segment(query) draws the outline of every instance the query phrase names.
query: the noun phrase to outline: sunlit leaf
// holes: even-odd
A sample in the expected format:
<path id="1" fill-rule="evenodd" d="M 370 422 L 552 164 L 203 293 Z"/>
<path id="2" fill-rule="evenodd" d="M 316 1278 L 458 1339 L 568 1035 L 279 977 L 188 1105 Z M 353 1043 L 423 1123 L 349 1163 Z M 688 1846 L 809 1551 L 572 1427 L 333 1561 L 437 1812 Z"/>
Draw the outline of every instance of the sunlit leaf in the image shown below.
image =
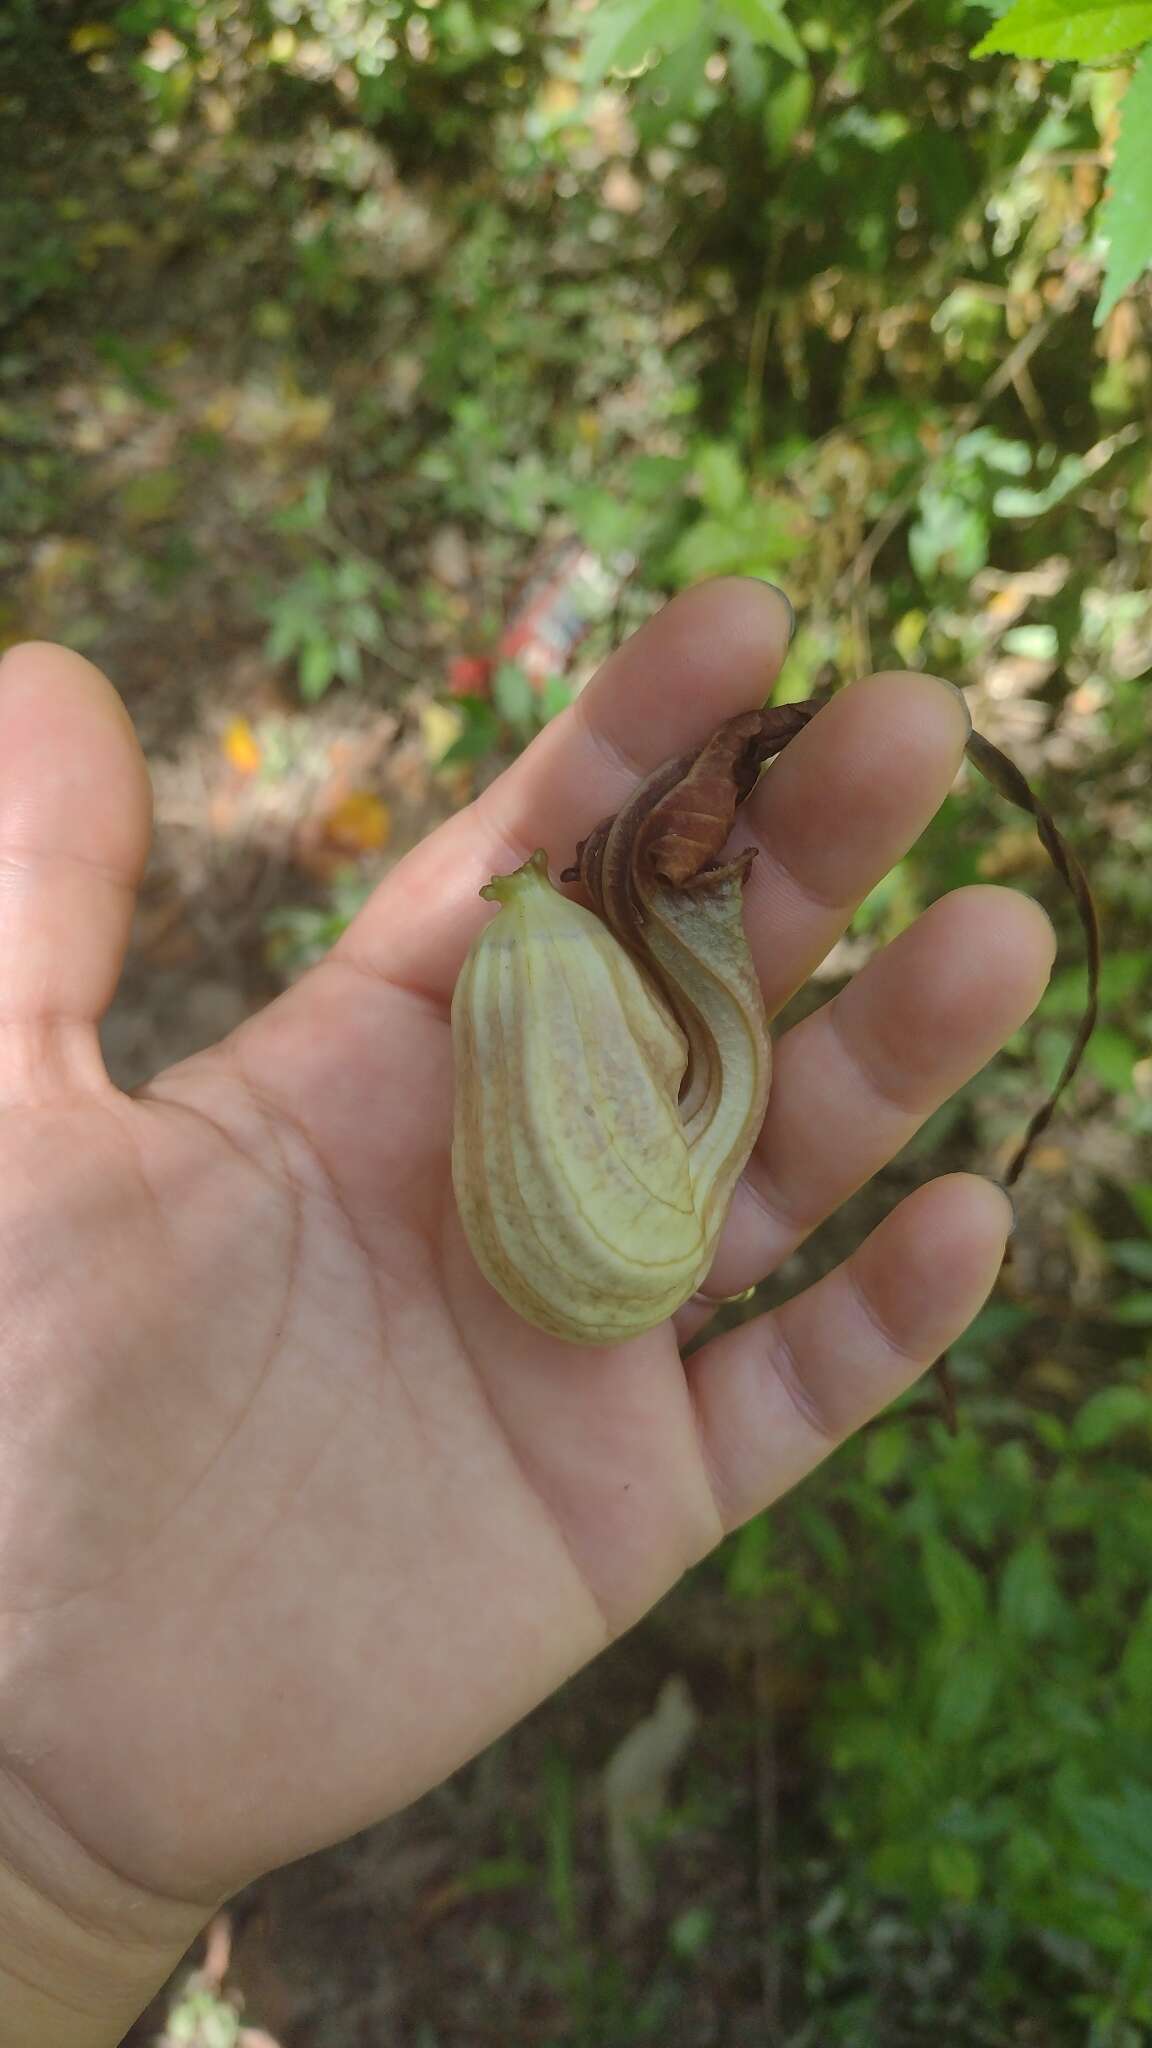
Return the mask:
<path id="1" fill-rule="evenodd" d="M 1001 53 L 1055 60 L 1098 61 L 1138 46 L 1152 35 L 1152 0 L 1018 0 L 972 51 L 975 56 Z"/>
<path id="2" fill-rule="evenodd" d="M 629 70 L 641 64 L 655 50 L 671 51 L 687 40 L 696 31 L 701 19 L 702 0 L 607 0 L 596 11 L 585 54 L 584 75 L 587 82 L 594 83 L 615 70 Z"/>
<path id="3" fill-rule="evenodd" d="M 765 45 L 798 68 L 807 65 L 805 51 L 783 10 L 780 0 L 725 0 L 718 18 L 723 29 L 726 17 L 733 20 L 757 43 Z"/>
<path id="4" fill-rule="evenodd" d="M 1096 315 L 1098 323 L 1107 318 L 1119 300 L 1152 262 L 1152 45 L 1143 53 L 1121 107 L 1121 128 L 1110 179 L 1110 189 L 1102 211 L 1100 226 L 1108 243 L 1107 272 Z M 1144 10 L 1150 18 L 1146 32 L 1152 36 L 1152 4 Z"/>

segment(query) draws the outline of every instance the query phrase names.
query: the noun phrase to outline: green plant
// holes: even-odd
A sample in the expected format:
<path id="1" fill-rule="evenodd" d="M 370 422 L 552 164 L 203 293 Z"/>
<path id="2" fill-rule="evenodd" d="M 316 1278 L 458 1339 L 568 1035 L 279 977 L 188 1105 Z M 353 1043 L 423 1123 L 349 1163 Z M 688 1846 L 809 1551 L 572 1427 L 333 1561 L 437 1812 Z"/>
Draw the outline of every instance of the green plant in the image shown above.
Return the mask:
<path id="1" fill-rule="evenodd" d="M 1002 1314 L 991 1310 L 965 1343 L 959 1360 L 970 1418 L 957 1436 L 892 1417 L 849 1452 L 782 1519 L 750 1525 L 731 1545 L 727 1572 L 733 1594 L 773 1600 L 783 1663 L 817 1662 L 821 1700 L 811 1739 L 829 1777 L 821 1802 L 835 1854 L 837 1911 L 818 1910 L 808 1965 L 833 2004 L 858 1966 L 851 1929 L 892 1910 L 925 1933 L 943 1916 L 989 2008 L 1003 2012 L 1031 1968 L 1050 1977 L 1083 2030 L 1074 2038 L 1111 2039 L 1107 2027 L 1152 2023 L 1152 1782 L 1144 1733 L 1152 1668 L 1152 1498 L 1147 1477 L 1152 1435 L 1152 1360 L 1132 1358 L 1116 1381 L 1061 1415 L 993 1394 L 985 1377 L 1009 1335 Z M 878 1998 L 885 1973 L 874 1957 Z"/>
<path id="2" fill-rule="evenodd" d="M 1108 251 L 1105 278 L 1096 316 L 1102 322 L 1152 262 L 1152 6 L 1144 0 L 1013 0 L 1007 11 L 976 47 L 975 56 L 1004 51 L 1022 57 L 1100 64 L 1138 50 L 1134 71 L 1119 111 L 1120 130 L 1108 195 L 1102 210 L 1100 230 Z"/>
<path id="3" fill-rule="evenodd" d="M 388 582 L 373 566 L 352 555 L 333 561 L 316 561 L 298 574 L 266 601 L 265 612 L 270 625 L 265 648 L 270 661 L 290 660 L 294 664 L 301 696 L 310 701 L 321 697 L 335 680 L 353 683 L 363 680 L 363 654 L 380 650 L 384 638 L 382 610 L 392 596 Z"/>

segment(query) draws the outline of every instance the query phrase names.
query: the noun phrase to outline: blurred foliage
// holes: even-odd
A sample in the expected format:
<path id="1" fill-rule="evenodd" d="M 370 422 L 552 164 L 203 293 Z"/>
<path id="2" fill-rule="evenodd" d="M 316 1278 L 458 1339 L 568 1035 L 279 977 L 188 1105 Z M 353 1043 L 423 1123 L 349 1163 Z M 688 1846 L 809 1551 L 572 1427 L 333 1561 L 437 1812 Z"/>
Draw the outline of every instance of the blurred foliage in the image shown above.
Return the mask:
<path id="1" fill-rule="evenodd" d="M 0 638 L 50 631 L 121 667 L 156 646 L 162 666 L 257 656 L 307 700 L 350 686 L 429 735 L 429 776 L 464 796 L 564 707 L 598 656 L 669 591 L 705 575 L 744 572 L 784 584 L 801 618 L 781 692 L 794 698 L 874 665 L 934 668 L 965 685 L 977 725 L 1037 779 L 1094 875 L 1107 933 L 1106 1018 L 1074 1097 L 1025 1188 L 1014 1272 L 956 1358 L 963 1426 L 953 1439 L 911 1403 L 703 1569 L 717 1597 L 769 1613 L 781 1685 L 800 1695 L 804 1788 L 782 1817 L 784 1956 L 795 2048 L 838 2041 L 1134 2045 L 1152 2038 L 1152 1774 L 1146 1733 L 1152 1685 L 1152 1165 L 1149 740 L 1152 334 L 1152 9 L 1141 0 L 893 0 L 318 0 L 11 0 L 0 22 L 0 569 Z M 1028 831 L 966 776 L 925 839 L 861 908 L 830 984 L 947 888 L 987 878 L 1036 891 L 1074 937 Z M 1083 979 L 1070 951 L 1035 1024 L 896 1163 L 898 1188 L 939 1164 L 1000 1161 L 1062 1059 Z M 599 1971 L 576 1922 L 572 1786 L 559 1764 L 544 1793 L 544 1865 L 573 2040 L 652 2039 L 667 2022 L 663 1990 Z M 541 679 L 500 646 L 521 585 L 542 556 L 579 540 L 621 584 L 566 672 Z M 273 961 L 296 970 L 328 946 L 365 895 L 363 876 L 342 871 L 322 901 L 275 913 Z M 668 1969 L 702 1969 L 716 1931 L 706 1899 L 671 1917 Z"/>

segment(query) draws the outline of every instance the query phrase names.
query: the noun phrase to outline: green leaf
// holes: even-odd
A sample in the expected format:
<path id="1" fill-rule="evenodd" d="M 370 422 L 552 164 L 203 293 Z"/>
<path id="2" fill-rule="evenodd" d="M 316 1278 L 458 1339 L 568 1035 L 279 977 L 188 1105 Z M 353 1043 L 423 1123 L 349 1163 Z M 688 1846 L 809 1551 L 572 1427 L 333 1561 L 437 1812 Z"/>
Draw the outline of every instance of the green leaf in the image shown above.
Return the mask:
<path id="1" fill-rule="evenodd" d="M 933 1844 L 930 1853 L 930 1867 L 933 1880 L 939 1892 L 944 1896 L 968 1904 L 977 1896 L 981 1881 L 981 1864 L 973 1850 L 965 1843 L 954 1840 L 945 1840 Z"/>
<path id="2" fill-rule="evenodd" d="M 571 683 L 561 676 L 549 676 L 544 681 L 540 694 L 540 707 L 543 721 L 547 722 L 568 708 L 574 700 L 574 692 Z"/>
<path id="3" fill-rule="evenodd" d="M 1123 1271 L 1138 1279 L 1152 1282 L 1152 1241 L 1145 1239 L 1125 1239 L 1111 1242 L 1108 1247 L 1110 1257 L 1113 1263 Z"/>
<path id="4" fill-rule="evenodd" d="M 1123 952 L 1117 951 L 1102 962 L 1099 983 L 1101 1008 L 1106 1011 L 1117 1007 L 1142 989 L 1152 973 L 1152 957 L 1147 953 Z M 1080 965 L 1061 971 L 1053 977 L 1041 1005 L 1043 1016 L 1077 1019 L 1083 1010 L 1087 994 L 1087 971 Z"/>
<path id="5" fill-rule="evenodd" d="M 763 1513 L 754 1518 L 735 1534 L 727 1546 L 727 1588 L 733 1599 L 761 1599 L 772 1582 L 775 1557 L 775 1531 L 768 1515 Z"/>
<path id="6" fill-rule="evenodd" d="M 807 119 L 813 103 L 814 89 L 810 72 L 805 70 L 791 73 L 777 90 L 768 96 L 763 107 L 763 131 L 772 161 L 778 163 L 786 157 L 796 136 Z"/>
<path id="7" fill-rule="evenodd" d="M 536 696 L 532 684 L 524 669 L 514 662 L 505 662 L 497 669 L 493 682 L 493 698 L 498 711 L 505 720 L 519 732 L 536 727 Z"/>
<path id="8" fill-rule="evenodd" d="M 1062 457 L 1049 483 L 1039 490 L 1018 486 L 1002 486 L 993 498 L 993 510 L 998 518 L 1029 518 L 1042 515 L 1060 503 L 1078 487 L 1087 473 L 1083 458 L 1073 453 Z"/>
<path id="9" fill-rule="evenodd" d="M 1039 1640 L 1050 1632 L 1061 1616 L 1063 1603 L 1055 1577 L 1050 1549 L 1043 1536 L 1037 1535 L 1025 1542 L 1008 1560 L 1001 1575 L 999 1599 L 1000 1620 L 1010 1638 L 1029 1642 Z"/>
<path id="10" fill-rule="evenodd" d="M 500 720 L 494 708 L 482 698 L 456 699 L 456 707 L 464 712 L 465 723 L 461 732 L 437 763 L 440 768 L 458 765 L 483 758 L 495 751 L 499 743 L 500 733 Z"/>
<path id="11" fill-rule="evenodd" d="M 533 1882 L 536 1875 L 535 1867 L 524 1859 L 512 1856 L 487 1858 L 475 1864 L 455 1882 L 455 1892 L 462 1897 L 476 1897 L 505 1892 Z"/>
<path id="12" fill-rule="evenodd" d="M 726 18 L 737 22 L 755 43 L 768 46 L 784 59 L 799 68 L 806 68 L 806 54 L 794 30 L 783 13 L 780 0 L 725 0 L 720 17 L 722 28 Z"/>
<path id="13" fill-rule="evenodd" d="M 1113 1321 L 1125 1325 L 1139 1327 L 1152 1326 L 1152 1291 L 1140 1291 L 1126 1296 L 1112 1304 L 1111 1315 Z"/>
<path id="14" fill-rule="evenodd" d="M 1141 1709 L 1145 1709 L 1152 1694 L 1152 1593 L 1145 1600 L 1127 1641 L 1119 1667 L 1119 1676 L 1122 1685 Z"/>
<path id="15" fill-rule="evenodd" d="M 963 1742 L 969 1740 L 985 1722 L 993 1704 L 1000 1676 L 999 1666 L 994 1652 L 989 1645 L 978 1645 L 959 1656 L 952 1656 L 936 1697 L 934 1723 L 935 1737 L 942 1743 Z"/>
<path id="16" fill-rule="evenodd" d="M 1120 133 L 1107 196 L 1099 225 L 1109 244 L 1105 278 L 1096 316 L 1099 325 L 1152 261 L 1152 45 L 1142 55 L 1122 104 Z M 1149 18 L 1145 33 L 1152 36 L 1152 3 L 1140 10 Z"/>
<path id="17" fill-rule="evenodd" d="M 869 1483 L 876 1486 L 885 1486 L 899 1475 L 906 1466 L 912 1443 L 908 1425 L 898 1422 L 884 1425 L 868 1435 L 865 1453 L 865 1470 Z"/>
<path id="18" fill-rule="evenodd" d="M 668 1943 L 672 1952 L 679 1957 L 692 1960 L 707 1947 L 713 1936 L 716 1915 L 712 1908 L 705 1906 L 692 1906 L 681 1912 L 671 1924 L 668 1931 Z"/>
<path id="19" fill-rule="evenodd" d="M 710 512 L 721 518 L 737 512 L 745 502 L 748 488 L 746 474 L 735 449 L 727 442 L 712 442 L 702 445 L 696 456 L 694 466 L 700 497 Z"/>
<path id="20" fill-rule="evenodd" d="M 1103 1389 L 1088 1399 L 1079 1410 L 1073 1425 L 1073 1440 L 1080 1449 L 1098 1449 L 1132 1428 L 1147 1425 L 1152 1408 L 1148 1395 L 1138 1387 L 1122 1385 Z"/>
<path id="21" fill-rule="evenodd" d="M 998 53 L 1055 60 L 1098 61 L 1142 44 L 1152 35 L 1152 0 L 1019 0 L 972 50 L 975 57 Z"/>
<path id="22" fill-rule="evenodd" d="M 1152 1892 L 1152 1792 L 1138 1784 L 1129 1784 L 1122 1799 L 1082 1796 L 1071 1803 L 1071 1817 L 1089 1853 L 1101 1869 L 1117 1880 L 1137 1887 L 1145 1893 Z"/>
<path id="23" fill-rule="evenodd" d="M 987 1593 L 982 1575 L 963 1553 L 940 1537 L 929 1537 L 923 1545 L 923 1568 L 930 1597 L 945 1630 L 956 1635 L 972 1635 L 985 1622 L 987 1607 Z"/>
<path id="24" fill-rule="evenodd" d="M 1097 1026 L 1086 1052 L 1086 1063 L 1105 1087 L 1116 1093 L 1126 1093 L 1132 1088 L 1133 1071 L 1141 1049 L 1122 1032 L 1112 1027 Z M 1152 192 L 1148 203 L 1152 206 Z"/>
<path id="25" fill-rule="evenodd" d="M 357 683 L 362 680 L 363 673 L 361 649 L 357 642 L 343 637 L 336 643 L 334 668 L 337 675 L 346 682 Z"/>
<path id="26" fill-rule="evenodd" d="M 305 645 L 300 656 L 298 672 L 299 687 L 303 697 L 311 701 L 320 697 L 326 692 L 336 673 L 338 656 L 336 648 L 326 640 L 310 639 Z"/>
<path id="27" fill-rule="evenodd" d="M 585 83 L 597 83 L 613 70 L 629 70 L 641 64 L 653 49 L 672 50 L 689 39 L 700 23 L 702 0 L 615 0 L 615 4 L 603 5 L 598 9 L 594 28 L 586 48 L 584 66 Z"/>

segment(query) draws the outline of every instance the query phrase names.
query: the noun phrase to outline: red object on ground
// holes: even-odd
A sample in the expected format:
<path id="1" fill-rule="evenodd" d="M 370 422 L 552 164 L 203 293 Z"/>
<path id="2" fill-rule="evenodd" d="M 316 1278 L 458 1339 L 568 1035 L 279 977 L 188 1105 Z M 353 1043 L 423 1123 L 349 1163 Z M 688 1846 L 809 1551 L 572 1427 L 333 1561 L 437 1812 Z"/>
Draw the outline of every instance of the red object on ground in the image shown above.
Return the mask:
<path id="1" fill-rule="evenodd" d="M 526 581 L 499 641 L 494 658 L 458 654 L 448 663 L 448 689 L 453 696 L 486 695 L 495 669 L 503 662 L 515 663 L 538 688 L 549 678 L 566 674 L 575 652 L 597 621 L 607 616 L 632 568 L 630 559 L 606 563 L 576 539 L 554 551 Z"/>
<path id="2" fill-rule="evenodd" d="M 494 665 L 491 659 L 480 656 L 458 655 L 451 658 L 448 665 L 448 690 L 453 697 L 486 695 Z"/>

